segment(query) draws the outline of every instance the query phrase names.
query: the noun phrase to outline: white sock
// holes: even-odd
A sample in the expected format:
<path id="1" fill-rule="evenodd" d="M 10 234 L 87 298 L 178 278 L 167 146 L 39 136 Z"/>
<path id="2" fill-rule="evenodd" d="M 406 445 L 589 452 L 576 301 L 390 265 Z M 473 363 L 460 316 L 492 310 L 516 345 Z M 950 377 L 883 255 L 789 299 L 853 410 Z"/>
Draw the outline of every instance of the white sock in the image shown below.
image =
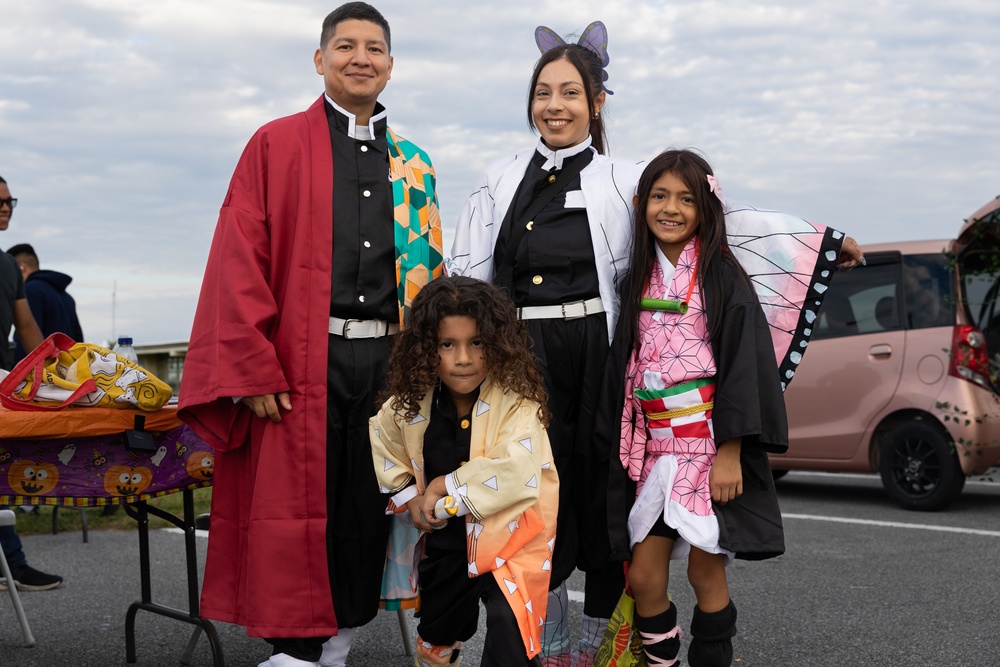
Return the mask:
<path id="1" fill-rule="evenodd" d="M 337 636 L 332 637 L 323 644 L 323 651 L 318 664 L 321 667 L 346 667 L 346 657 L 347 659 L 356 629 L 354 628 L 339 628 Z"/>

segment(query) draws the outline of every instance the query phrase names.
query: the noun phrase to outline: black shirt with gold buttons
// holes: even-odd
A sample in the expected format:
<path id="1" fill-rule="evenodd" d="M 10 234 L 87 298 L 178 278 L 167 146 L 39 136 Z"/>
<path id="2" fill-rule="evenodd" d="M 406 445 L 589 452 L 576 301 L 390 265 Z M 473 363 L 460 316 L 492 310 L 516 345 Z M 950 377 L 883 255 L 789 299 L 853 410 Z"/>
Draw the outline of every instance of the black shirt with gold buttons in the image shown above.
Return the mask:
<path id="1" fill-rule="evenodd" d="M 513 268 L 513 296 L 517 306 L 553 305 L 600 296 L 592 239 L 579 174 L 543 208 L 532 220 L 527 222 L 525 231 L 516 252 Z M 574 153 L 576 147 L 560 151 L 559 160 L 553 160 L 553 154 L 546 155 L 538 151 L 533 155 L 504 220 L 494 252 L 494 265 L 499 266 L 514 224 L 520 224 L 535 195 L 566 165 L 579 160 L 589 163 L 595 155 L 588 145 Z"/>

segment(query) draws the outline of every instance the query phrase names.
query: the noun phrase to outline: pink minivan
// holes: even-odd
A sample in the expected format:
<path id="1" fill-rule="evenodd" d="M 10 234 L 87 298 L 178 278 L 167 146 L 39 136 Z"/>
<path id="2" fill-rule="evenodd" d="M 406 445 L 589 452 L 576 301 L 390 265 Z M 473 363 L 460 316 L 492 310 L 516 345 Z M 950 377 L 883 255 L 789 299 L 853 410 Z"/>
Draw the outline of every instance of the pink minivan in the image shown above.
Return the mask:
<path id="1" fill-rule="evenodd" d="M 786 454 L 770 456 L 776 479 L 789 470 L 878 472 L 889 495 L 905 509 L 936 510 L 946 507 L 961 493 L 967 475 L 979 474 L 1000 461 L 1000 196 L 969 217 L 956 240 L 865 245 L 867 266 L 834 277 L 815 325 L 807 352 L 786 392 L 790 445 Z"/>

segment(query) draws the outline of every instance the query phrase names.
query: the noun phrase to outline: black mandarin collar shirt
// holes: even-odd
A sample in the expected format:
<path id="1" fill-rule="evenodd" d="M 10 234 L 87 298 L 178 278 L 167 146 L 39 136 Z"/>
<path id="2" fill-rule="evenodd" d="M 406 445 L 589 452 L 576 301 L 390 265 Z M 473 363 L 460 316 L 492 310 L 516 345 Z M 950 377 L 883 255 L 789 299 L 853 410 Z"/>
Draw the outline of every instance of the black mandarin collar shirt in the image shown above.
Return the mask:
<path id="1" fill-rule="evenodd" d="M 325 106 L 329 124 L 334 165 L 333 204 L 333 261 L 330 315 L 346 319 L 380 319 L 392 323 L 398 321 L 398 302 L 395 269 L 395 255 L 392 187 L 389 166 L 386 110 L 378 103 L 368 125 L 358 125 L 354 115 L 338 106 L 327 95 Z"/>
<path id="2" fill-rule="evenodd" d="M 517 306 L 553 305 L 600 296 L 599 281 L 581 179 L 579 173 L 550 201 L 536 214 L 530 228 L 523 235 L 516 251 L 513 269 L 513 297 Z M 595 155 L 589 137 L 585 142 L 571 148 L 553 151 L 540 142 L 528 166 L 503 223 L 494 252 L 494 263 L 498 267 L 514 225 L 526 224 L 522 219 L 533 200 L 548 183 L 549 176 L 560 172 L 564 166 L 583 160 L 585 168 Z"/>

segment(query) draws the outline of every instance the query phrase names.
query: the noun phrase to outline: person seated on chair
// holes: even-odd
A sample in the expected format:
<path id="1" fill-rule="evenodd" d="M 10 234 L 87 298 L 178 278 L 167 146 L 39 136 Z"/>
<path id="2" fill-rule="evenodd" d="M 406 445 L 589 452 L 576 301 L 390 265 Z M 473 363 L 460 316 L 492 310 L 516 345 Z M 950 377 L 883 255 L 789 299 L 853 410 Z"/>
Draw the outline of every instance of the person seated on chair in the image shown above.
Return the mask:
<path id="1" fill-rule="evenodd" d="M 40 591 L 49 590 L 59 587 L 63 581 L 63 577 L 42 572 L 31 567 L 28 563 L 22 548 L 21 540 L 13 526 L 1 526 L 0 531 L 0 545 L 10 568 L 13 580 L 18 591 Z M 9 583 L 5 580 L 0 580 L 0 591 L 6 591 Z"/>

